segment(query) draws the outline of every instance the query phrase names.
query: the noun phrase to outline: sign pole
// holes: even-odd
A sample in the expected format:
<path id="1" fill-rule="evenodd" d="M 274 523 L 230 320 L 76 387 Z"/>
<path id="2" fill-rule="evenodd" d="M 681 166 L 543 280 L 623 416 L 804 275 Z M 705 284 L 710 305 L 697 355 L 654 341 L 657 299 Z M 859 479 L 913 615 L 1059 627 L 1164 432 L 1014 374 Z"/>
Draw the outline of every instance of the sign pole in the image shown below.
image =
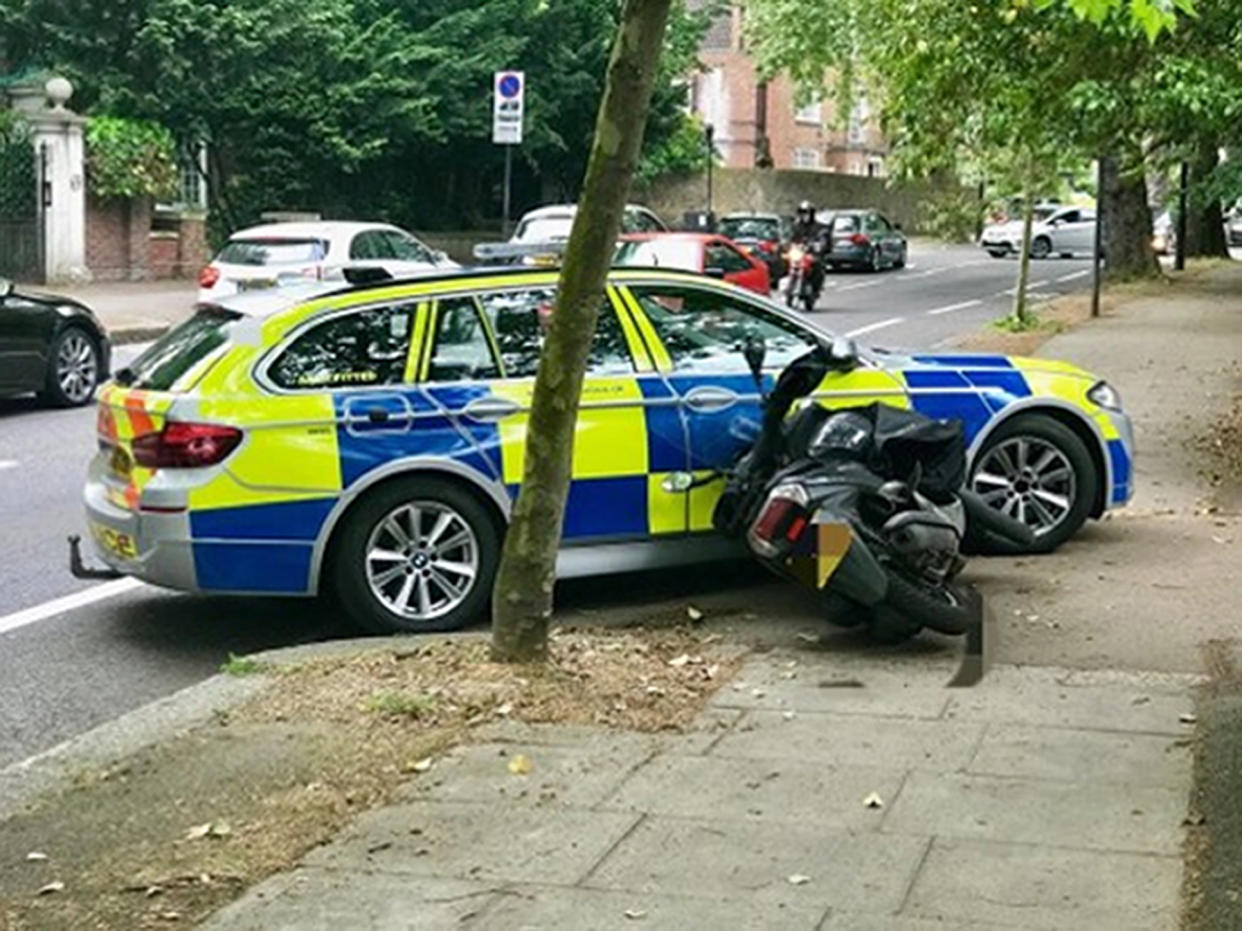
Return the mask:
<path id="1" fill-rule="evenodd" d="M 1187 228 L 1188 220 L 1188 205 L 1189 161 L 1183 160 L 1180 166 L 1180 177 L 1179 202 L 1176 229 L 1175 260 L 1175 270 L 1181 271 L 1185 269 Z"/>
<path id="2" fill-rule="evenodd" d="M 505 160 L 503 194 L 503 212 L 502 235 L 506 240 L 510 234 L 511 185 L 512 163 L 512 145 L 505 145 Z"/>
<path id="3" fill-rule="evenodd" d="M 1104 215 L 1104 195 L 1103 184 L 1104 178 L 1103 157 L 1098 157 L 1097 161 L 1096 184 L 1096 219 L 1094 231 L 1092 266 L 1092 284 L 1091 317 L 1098 317 L 1100 313 L 1101 265 L 1102 231 Z"/>

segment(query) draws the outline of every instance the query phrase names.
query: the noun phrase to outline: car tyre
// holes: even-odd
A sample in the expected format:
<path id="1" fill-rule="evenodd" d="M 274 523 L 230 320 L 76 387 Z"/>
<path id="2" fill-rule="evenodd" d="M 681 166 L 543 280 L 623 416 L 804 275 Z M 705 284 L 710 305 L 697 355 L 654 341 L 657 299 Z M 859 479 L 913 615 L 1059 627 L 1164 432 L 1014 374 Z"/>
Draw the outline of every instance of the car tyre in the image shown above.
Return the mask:
<path id="1" fill-rule="evenodd" d="M 907 263 L 908 251 L 908 247 L 903 245 L 898 257 L 895 261 L 893 267 L 897 269 L 901 269 L 905 267 Z"/>
<path id="2" fill-rule="evenodd" d="M 56 335 L 49 347 L 45 386 L 40 393 L 40 398 L 44 403 L 57 407 L 73 407 L 88 404 L 93 400 L 99 381 L 101 366 L 101 351 L 96 338 L 80 326 L 69 326 Z"/>
<path id="3" fill-rule="evenodd" d="M 331 570 L 334 590 L 355 622 L 366 631 L 383 634 L 441 632 L 459 629 L 485 615 L 500 557 L 501 531 L 487 507 L 471 491 L 452 481 L 431 477 L 398 480 L 384 484 L 366 495 L 348 514 L 333 551 Z M 460 538 L 466 541 L 441 553 L 436 548 Z M 403 596 L 412 613 L 398 611 Z M 391 527 L 390 521 L 405 535 L 405 545 Z M 458 594 L 450 594 L 450 585 L 458 583 Z M 393 558 L 399 554 L 405 557 L 406 562 Z M 394 568 L 400 570 L 384 581 Z"/>
<path id="4" fill-rule="evenodd" d="M 995 259 L 1004 259 L 1008 254 L 1008 250 L 1002 249 L 986 249 L 988 255 Z"/>
<path id="5" fill-rule="evenodd" d="M 1031 257 L 1040 260 L 1048 258 L 1052 252 L 1052 241 L 1046 236 L 1042 235 L 1035 238 L 1031 245 Z"/>
<path id="6" fill-rule="evenodd" d="M 1004 511 L 1005 498 L 995 494 L 1000 489 L 991 479 L 981 480 L 980 476 L 993 462 L 992 453 L 1000 447 L 1022 440 L 1032 441 L 1045 449 L 1053 450 L 1072 472 L 1072 498 L 1067 509 L 1049 529 L 1042 531 L 1036 528 L 1036 539 L 1029 546 L 1013 543 L 993 535 L 983 535 L 973 542 L 973 549 L 989 554 L 1020 555 L 1052 552 L 1079 530 L 1089 515 L 1095 500 L 1099 479 L 1097 468 L 1088 449 L 1082 440 L 1073 430 L 1050 416 L 1031 413 L 1014 417 L 1001 424 L 987 440 L 974 459 L 971 470 L 970 487 L 990 505 Z"/>
<path id="7" fill-rule="evenodd" d="M 879 246 L 872 248 L 868 261 L 867 270 L 873 273 L 879 273 L 882 269 L 882 258 Z"/>

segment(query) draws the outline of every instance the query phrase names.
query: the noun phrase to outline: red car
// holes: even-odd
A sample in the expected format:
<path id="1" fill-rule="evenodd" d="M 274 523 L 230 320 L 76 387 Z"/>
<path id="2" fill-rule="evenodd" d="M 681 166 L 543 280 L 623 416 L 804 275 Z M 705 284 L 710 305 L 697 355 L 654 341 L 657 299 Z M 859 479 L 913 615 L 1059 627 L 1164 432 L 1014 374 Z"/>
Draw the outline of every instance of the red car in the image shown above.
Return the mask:
<path id="1" fill-rule="evenodd" d="M 723 279 L 768 297 L 771 291 L 770 273 L 766 263 L 750 255 L 729 239 L 721 235 L 683 232 L 629 234 L 620 237 L 613 265 L 685 269 Z"/>

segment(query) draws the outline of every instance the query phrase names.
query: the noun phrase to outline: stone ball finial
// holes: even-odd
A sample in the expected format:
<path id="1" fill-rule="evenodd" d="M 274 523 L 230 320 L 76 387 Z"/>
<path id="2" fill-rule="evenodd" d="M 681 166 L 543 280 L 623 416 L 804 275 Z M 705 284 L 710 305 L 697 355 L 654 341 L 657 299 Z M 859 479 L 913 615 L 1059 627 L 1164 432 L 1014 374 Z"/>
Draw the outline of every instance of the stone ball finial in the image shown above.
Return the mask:
<path id="1" fill-rule="evenodd" d="M 74 90 L 73 86 L 69 80 L 61 76 L 53 76 L 47 80 L 44 86 L 45 93 L 54 110 L 62 110 L 72 95 Z"/>

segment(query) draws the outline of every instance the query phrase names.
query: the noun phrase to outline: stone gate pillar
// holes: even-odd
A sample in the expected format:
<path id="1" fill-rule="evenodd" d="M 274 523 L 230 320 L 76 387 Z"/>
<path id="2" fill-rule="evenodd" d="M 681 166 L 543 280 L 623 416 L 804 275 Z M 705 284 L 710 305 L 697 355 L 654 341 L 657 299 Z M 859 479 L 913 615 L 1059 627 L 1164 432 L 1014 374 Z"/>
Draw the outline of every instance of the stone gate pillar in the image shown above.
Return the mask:
<path id="1" fill-rule="evenodd" d="M 43 221 L 44 264 L 47 282 L 83 281 L 90 277 L 86 264 L 86 200 L 84 134 L 85 119 L 64 106 L 74 91 L 69 81 L 61 77 L 52 77 L 41 84 L 37 82 L 8 89 L 14 108 L 20 111 L 32 129 L 41 185 L 40 196 Z"/>

